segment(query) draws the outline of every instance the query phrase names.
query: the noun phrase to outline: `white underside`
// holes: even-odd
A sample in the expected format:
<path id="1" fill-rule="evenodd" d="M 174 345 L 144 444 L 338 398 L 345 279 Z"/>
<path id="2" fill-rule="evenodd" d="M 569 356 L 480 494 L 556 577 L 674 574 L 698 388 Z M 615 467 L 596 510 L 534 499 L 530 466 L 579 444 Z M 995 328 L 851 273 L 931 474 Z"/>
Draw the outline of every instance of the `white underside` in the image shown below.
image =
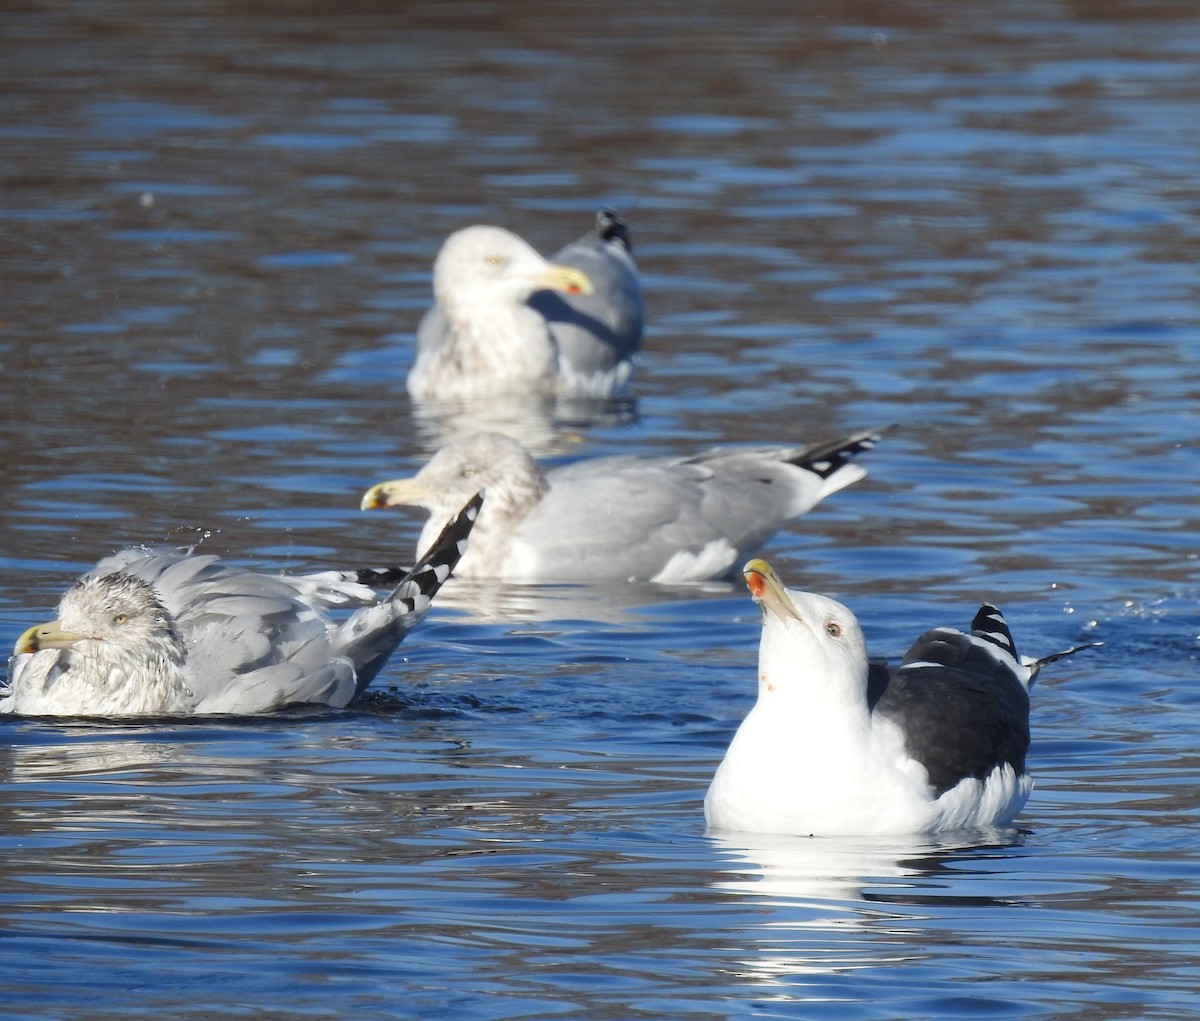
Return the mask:
<path id="1" fill-rule="evenodd" d="M 817 735 L 795 732 L 782 741 L 776 720 L 767 720 L 755 710 L 747 717 L 714 777 L 705 800 L 706 821 L 712 830 L 801 835 L 848 835 L 925 834 L 1003 826 L 1012 821 L 1028 799 L 1034 782 L 1027 774 L 1018 777 L 1009 765 L 996 767 L 984 781 L 968 778 L 934 800 L 923 767 L 903 753 L 896 732 L 888 725 L 872 729 L 863 741 L 837 740 L 824 745 Z"/>
<path id="2" fill-rule="evenodd" d="M 10 695 L 0 701 L 0 712 L 34 716 L 82 715 L 97 716 L 112 716 L 183 713 L 190 710 L 187 687 L 169 668 L 155 670 L 138 663 L 116 662 L 98 676 L 88 669 L 59 670 L 58 664 L 60 653 L 56 650 L 45 650 L 32 654 L 23 654 L 12 657 L 9 667 Z"/>
<path id="3" fill-rule="evenodd" d="M 581 566 L 572 562 L 558 564 L 544 554 L 535 541 L 528 541 L 518 534 L 494 547 L 484 541 L 469 547 L 453 573 L 460 578 L 483 579 L 501 577 L 508 581 L 522 583 L 553 581 L 576 582 L 581 580 L 645 578 L 645 574 L 637 575 L 638 568 L 646 568 L 645 562 L 621 557 L 619 551 L 595 557 L 596 562 Z M 738 550 L 722 538 L 708 543 L 698 552 L 679 551 L 673 554 L 659 571 L 648 580 L 656 583 L 674 585 L 708 580 L 726 575 L 742 557 Z M 437 532 L 431 520 L 419 543 L 424 547 Z"/>
<path id="4" fill-rule="evenodd" d="M 997 767 L 984 781 L 968 778 L 936 800 L 892 789 L 888 794 L 871 785 L 852 792 L 835 786 L 836 797 L 814 796 L 811 790 L 804 797 L 756 797 L 755 793 L 714 779 L 705 800 L 705 819 L 712 830 L 812 836 L 859 836 L 938 833 L 992 828 L 1010 824 L 1028 799 L 1034 783 L 1027 774 L 1018 778 L 1010 766 Z M 814 786 L 823 784 L 819 777 L 811 781 Z"/>
<path id="5" fill-rule="evenodd" d="M 708 542 L 699 552 L 679 551 L 673 554 L 661 570 L 651 578 L 652 582 L 663 584 L 682 584 L 722 577 L 729 572 L 740 557 L 738 550 L 724 538 Z"/>

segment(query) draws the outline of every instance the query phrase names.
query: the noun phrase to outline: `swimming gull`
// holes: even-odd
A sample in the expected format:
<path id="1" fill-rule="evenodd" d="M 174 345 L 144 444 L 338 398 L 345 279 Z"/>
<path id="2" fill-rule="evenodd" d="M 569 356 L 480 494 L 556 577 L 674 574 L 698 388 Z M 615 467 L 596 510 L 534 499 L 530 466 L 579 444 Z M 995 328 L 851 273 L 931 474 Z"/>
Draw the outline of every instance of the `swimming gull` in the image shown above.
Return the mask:
<path id="1" fill-rule="evenodd" d="M 776 446 L 713 448 L 689 457 L 608 456 L 588 459 L 543 472 L 526 449 L 511 438 L 483 432 L 442 447 L 415 476 L 376 484 L 361 498 L 363 510 L 401 505 L 422 507 L 431 513 L 419 540 L 425 544 L 466 492 L 481 488 L 488 494 L 468 551 L 458 569 L 459 576 L 529 582 L 651 581 L 674 584 L 724 577 L 787 522 L 809 511 L 827 496 L 862 478 L 866 473 L 852 458 L 874 446 L 880 433 L 868 430 L 833 442 L 804 447 Z"/>
<path id="2" fill-rule="evenodd" d="M 432 599 L 462 555 L 481 503 L 477 495 L 460 510 L 408 575 L 384 599 L 339 571 L 309 576 L 267 575 L 234 567 L 213 556 L 180 551 L 126 550 L 103 560 L 64 594 L 57 620 L 30 628 L 19 637 L 9 667 L 9 690 L 0 701 L 0 711 L 28 715 L 110 716 L 262 713 L 296 704 L 346 705 L 365 689 L 397 646 L 425 615 Z M 324 611 L 345 606 L 359 607 L 338 624 Z"/>
<path id="3" fill-rule="evenodd" d="M 453 233 L 444 243 L 434 263 L 433 284 L 435 302 L 418 325 L 415 361 L 406 381 L 409 393 L 418 400 L 473 399 L 507 393 L 604 397 L 624 394 L 632 369 L 632 357 L 640 346 L 643 314 L 641 292 L 624 222 L 607 210 L 599 214 L 596 229 L 562 249 L 551 263 L 518 236 L 497 226 L 475 225 Z"/>
<path id="4" fill-rule="evenodd" d="M 1036 660 L 1018 658 L 1009 628 L 998 608 L 984 602 L 967 633 L 940 627 L 920 635 L 873 704 L 868 694 L 868 660 L 863 634 L 853 614 L 842 604 L 818 594 L 786 589 L 766 561 L 755 559 L 744 565 L 746 581 L 763 614 L 757 702 L 739 728 L 707 791 L 704 814 L 711 829 L 801 835 L 868 835 L 978 829 L 1006 825 L 1018 814 L 1033 787 L 1024 762 L 1029 742 L 1029 689 L 1042 666 L 1089 646 L 1079 646 Z"/>

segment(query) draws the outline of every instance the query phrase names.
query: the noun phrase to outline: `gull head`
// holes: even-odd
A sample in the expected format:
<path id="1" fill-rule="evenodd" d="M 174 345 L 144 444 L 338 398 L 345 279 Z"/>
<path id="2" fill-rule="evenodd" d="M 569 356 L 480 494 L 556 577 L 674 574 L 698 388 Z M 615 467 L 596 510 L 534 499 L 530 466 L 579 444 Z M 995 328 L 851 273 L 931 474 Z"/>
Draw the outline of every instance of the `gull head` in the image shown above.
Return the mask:
<path id="1" fill-rule="evenodd" d="M 549 262 L 518 236 L 499 227 L 476 225 L 455 232 L 444 243 L 435 261 L 433 285 L 439 304 L 451 312 L 465 304 L 481 307 L 497 302 L 522 303 L 539 290 L 555 290 L 570 294 L 590 294 L 593 286 L 587 276 L 578 269 Z"/>
<path id="2" fill-rule="evenodd" d="M 436 515 L 454 513 L 480 490 L 486 491 L 487 500 L 481 514 L 490 518 L 503 509 L 526 509 L 536 503 L 546 488 L 544 477 L 531 455 L 521 444 L 501 434 L 484 432 L 470 435 L 442 447 L 416 475 L 378 483 L 366 491 L 359 506 L 364 510 L 403 506 L 421 507 Z"/>
<path id="3" fill-rule="evenodd" d="M 100 661 L 164 660 L 177 663 L 183 660 L 186 651 L 171 616 L 148 583 L 132 576 L 118 573 L 80 578 L 64 595 L 60 602 L 58 619 L 28 628 L 17 640 L 13 655 L 32 654 L 52 650 L 73 659 Z"/>
<path id="4" fill-rule="evenodd" d="M 5 711 L 28 715 L 116 716 L 180 712 L 187 708 L 190 692 L 183 679 L 188 650 L 169 612 L 147 581 L 118 572 L 81 577 L 64 595 L 58 607 L 59 619 L 27 629 L 18 639 L 9 666 L 10 694 L 5 700 Z"/>
<path id="5" fill-rule="evenodd" d="M 850 695 L 860 690 L 865 698 L 868 660 L 864 636 L 855 615 L 839 602 L 819 594 L 787 589 L 766 560 L 753 559 L 744 566 L 743 573 L 752 596 L 761 609 L 763 621 L 759 661 L 760 694 L 790 693 L 805 698 L 827 691 L 836 697 Z"/>

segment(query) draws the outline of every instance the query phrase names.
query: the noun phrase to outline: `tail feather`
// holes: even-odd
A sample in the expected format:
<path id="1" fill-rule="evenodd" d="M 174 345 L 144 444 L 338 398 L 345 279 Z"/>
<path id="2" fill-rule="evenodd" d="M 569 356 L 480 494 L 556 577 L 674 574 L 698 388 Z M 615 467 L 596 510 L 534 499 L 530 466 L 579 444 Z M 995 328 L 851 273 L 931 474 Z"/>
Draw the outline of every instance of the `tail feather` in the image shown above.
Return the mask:
<path id="1" fill-rule="evenodd" d="M 415 565 L 386 598 L 374 606 L 358 610 L 340 627 L 335 652 L 353 662 L 357 676 L 357 693 L 361 693 L 376 675 L 405 636 L 423 619 L 435 595 L 448 578 L 466 550 L 468 538 L 482 505 L 483 495 L 478 492 L 446 526 Z"/>

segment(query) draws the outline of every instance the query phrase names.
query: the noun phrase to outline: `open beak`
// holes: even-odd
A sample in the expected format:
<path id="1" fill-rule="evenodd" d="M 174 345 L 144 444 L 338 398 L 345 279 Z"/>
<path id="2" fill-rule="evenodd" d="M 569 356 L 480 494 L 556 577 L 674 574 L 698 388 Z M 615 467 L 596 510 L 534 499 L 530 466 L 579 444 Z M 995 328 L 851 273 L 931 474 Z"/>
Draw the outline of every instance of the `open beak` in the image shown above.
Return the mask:
<path id="1" fill-rule="evenodd" d="M 36 652 L 47 649 L 63 649 L 71 647 L 86 637 L 63 629 L 61 623 L 56 620 L 31 627 L 21 634 L 14 647 L 14 655 Z"/>
<path id="2" fill-rule="evenodd" d="M 756 558 L 748 561 L 742 569 L 749 591 L 762 610 L 764 617 L 769 610 L 782 620 L 789 617 L 804 623 L 786 592 L 785 587 L 769 564 L 765 560 Z"/>
<path id="3" fill-rule="evenodd" d="M 590 295 L 593 290 L 591 282 L 583 272 L 575 268 L 551 263 L 545 269 L 538 277 L 535 282 L 539 289 L 554 290 L 570 294 Z"/>

